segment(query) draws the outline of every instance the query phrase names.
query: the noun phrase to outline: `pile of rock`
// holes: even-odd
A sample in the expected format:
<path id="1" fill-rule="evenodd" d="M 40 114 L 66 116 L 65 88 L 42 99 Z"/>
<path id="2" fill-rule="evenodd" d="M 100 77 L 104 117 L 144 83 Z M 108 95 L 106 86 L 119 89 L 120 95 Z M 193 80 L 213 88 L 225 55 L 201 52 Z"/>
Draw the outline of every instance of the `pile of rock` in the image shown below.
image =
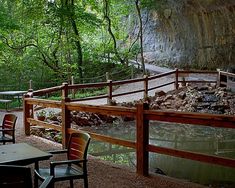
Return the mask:
<path id="1" fill-rule="evenodd" d="M 117 119 L 117 117 L 104 115 L 99 114 L 82 112 L 72 111 L 71 114 L 71 122 L 72 128 L 77 129 L 80 127 L 87 126 L 98 126 L 105 123 L 111 123 Z M 55 130 L 50 128 L 45 128 L 41 126 L 32 126 L 31 129 L 31 134 L 38 136 L 57 142 L 61 143 L 62 141 L 62 136 L 61 132 Z M 61 125 L 62 120 L 61 113 L 56 114 L 52 115 L 54 116 L 46 117 L 45 121 L 49 123 L 57 125 Z"/>
<path id="2" fill-rule="evenodd" d="M 80 126 L 91 126 L 95 125 L 97 126 L 103 123 L 111 123 L 117 119 L 116 117 L 92 113 L 80 112 L 74 111 L 72 112 L 71 113 L 71 123 Z"/>
<path id="3" fill-rule="evenodd" d="M 178 90 L 171 91 L 167 93 L 160 91 L 156 92 L 154 97 L 150 97 L 146 100 L 149 103 L 150 109 L 159 110 L 169 110 L 189 112 L 209 113 L 214 114 L 235 115 L 235 93 L 231 92 L 231 91 L 224 88 L 207 85 L 206 86 L 194 85 L 190 85 L 192 86 L 183 87 Z M 135 101 L 130 103 L 117 104 L 123 106 L 132 107 L 141 101 Z"/>

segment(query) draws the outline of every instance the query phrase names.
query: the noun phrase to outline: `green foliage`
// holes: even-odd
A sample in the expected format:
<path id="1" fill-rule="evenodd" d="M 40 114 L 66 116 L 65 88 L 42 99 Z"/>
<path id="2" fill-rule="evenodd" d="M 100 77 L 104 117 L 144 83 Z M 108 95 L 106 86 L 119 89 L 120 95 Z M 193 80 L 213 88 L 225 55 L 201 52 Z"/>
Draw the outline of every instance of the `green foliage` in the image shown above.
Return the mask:
<path id="1" fill-rule="evenodd" d="M 47 112 L 44 110 L 39 110 L 41 111 L 37 111 L 36 114 L 37 117 L 43 117 L 41 116 L 46 117 Z"/>
<path id="2" fill-rule="evenodd" d="M 8 109 L 16 109 L 17 108 L 22 107 L 22 101 L 19 102 L 18 99 L 15 98 L 13 99 L 12 100 L 8 105 Z M 0 109 L 4 109 L 5 111 L 6 107 L 6 104 L 4 103 L 0 103 Z"/>
<path id="3" fill-rule="evenodd" d="M 0 5 L 0 20 L 1 20 L 0 24 L 0 28 L 1 32 L 4 32 L 4 30 L 14 30 L 19 29 L 19 27 L 16 21 L 17 20 L 15 20 L 8 16 L 7 12 L 6 11 L 2 5 Z"/>
<path id="4" fill-rule="evenodd" d="M 111 69 L 116 69 L 116 72 L 124 68 L 117 64 L 119 60 L 114 54 L 113 42 L 110 37 L 107 31 L 107 23 L 104 22 L 103 15 L 103 0 L 67 1 L 56 1 L 52 2 L 37 0 L 12 1 L 2 0 L 0 4 L 0 72 L 1 76 L 0 81 L 4 84 L 4 88 L 19 89 L 28 89 L 29 84 L 29 80 L 33 80 L 33 89 L 38 89 L 57 85 L 69 80 L 71 76 L 76 76 L 80 80 L 86 80 L 83 78 L 89 78 L 103 75 Z M 112 29 L 118 44 L 117 49 L 122 59 L 126 62 L 130 59 L 135 58 L 139 51 L 139 47 L 134 38 L 130 38 L 129 34 L 132 28 L 135 24 L 135 20 L 129 17 L 130 12 L 135 15 L 134 0 L 129 1 L 121 0 L 109 0 L 109 15 L 112 22 Z"/>
<path id="5" fill-rule="evenodd" d="M 85 91 L 83 90 L 82 92 L 78 92 L 75 96 L 75 98 L 83 98 L 102 95 L 108 92 L 106 90 L 105 88 L 101 88 L 103 89 L 99 89 L 93 90 L 95 89 L 89 90 L 85 90 Z"/>
<path id="6" fill-rule="evenodd" d="M 124 75 L 124 77 L 130 75 L 130 71 L 131 67 L 128 67 L 124 65 L 112 63 L 96 62 L 87 62 L 85 67 L 84 70 L 87 79 L 88 78 L 93 78 L 93 80 L 95 80 L 96 79 L 96 81 L 93 81 L 88 80 L 88 82 L 91 82 L 106 81 L 106 72 L 107 72 L 109 72 L 110 75 L 113 75 L 118 72 L 121 73 L 113 77 L 112 78 L 112 79 L 117 80 L 122 80 Z M 101 78 L 97 80 L 96 76 Z M 104 70 L 107 71 L 105 72 L 104 72 Z M 95 70 L 94 68 L 95 66 Z M 85 82 L 87 82 L 86 80 Z"/>

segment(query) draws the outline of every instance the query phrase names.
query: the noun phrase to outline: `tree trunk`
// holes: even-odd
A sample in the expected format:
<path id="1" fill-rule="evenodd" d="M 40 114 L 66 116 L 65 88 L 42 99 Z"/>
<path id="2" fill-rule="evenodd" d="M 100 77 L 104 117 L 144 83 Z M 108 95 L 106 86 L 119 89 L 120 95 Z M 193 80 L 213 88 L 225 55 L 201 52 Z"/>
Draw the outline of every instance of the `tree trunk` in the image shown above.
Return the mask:
<path id="1" fill-rule="evenodd" d="M 69 18 L 75 35 L 76 35 L 75 43 L 77 54 L 77 66 L 80 79 L 80 82 L 83 82 L 83 74 L 82 70 L 83 60 L 83 55 L 82 50 L 81 43 L 78 39 L 79 37 L 79 33 L 77 25 L 74 19 L 74 2 L 73 0 L 69 3 L 70 2 L 66 0 L 66 6 L 70 16 Z"/>
<path id="2" fill-rule="evenodd" d="M 139 22 L 140 33 L 139 37 L 140 41 L 140 46 L 141 62 L 143 74 L 144 76 L 146 73 L 144 60 L 143 51 L 143 26 L 141 14 L 139 3 L 140 3 L 139 0 L 136 0 L 135 3 L 138 16 Z"/>
<path id="3" fill-rule="evenodd" d="M 114 52 L 119 61 L 123 64 L 125 63 L 125 60 L 121 58 L 120 54 L 118 52 L 117 48 L 117 44 L 115 36 L 112 31 L 111 18 L 110 20 L 109 13 L 109 0 L 104 0 L 103 3 L 104 3 L 104 7 L 103 11 L 104 15 L 104 19 L 107 21 L 108 25 L 108 31 L 113 41 L 114 48 Z"/>

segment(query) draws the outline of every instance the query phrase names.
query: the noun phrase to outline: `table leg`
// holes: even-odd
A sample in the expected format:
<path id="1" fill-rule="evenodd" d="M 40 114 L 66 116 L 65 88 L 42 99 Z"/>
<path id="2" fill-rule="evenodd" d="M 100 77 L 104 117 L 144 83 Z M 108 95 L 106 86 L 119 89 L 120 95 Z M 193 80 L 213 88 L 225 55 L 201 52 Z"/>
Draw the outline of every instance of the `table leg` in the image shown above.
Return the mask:
<path id="1" fill-rule="evenodd" d="M 34 171 L 34 187 L 37 188 L 38 188 L 38 179 L 36 174 Z M 37 160 L 35 163 L 35 170 L 37 170 L 38 172 L 39 167 L 39 163 Z"/>
<path id="2" fill-rule="evenodd" d="M 21 100 L 20 102 L 20 95 L 18 95 L 18 105 L 20 109 Z"/>

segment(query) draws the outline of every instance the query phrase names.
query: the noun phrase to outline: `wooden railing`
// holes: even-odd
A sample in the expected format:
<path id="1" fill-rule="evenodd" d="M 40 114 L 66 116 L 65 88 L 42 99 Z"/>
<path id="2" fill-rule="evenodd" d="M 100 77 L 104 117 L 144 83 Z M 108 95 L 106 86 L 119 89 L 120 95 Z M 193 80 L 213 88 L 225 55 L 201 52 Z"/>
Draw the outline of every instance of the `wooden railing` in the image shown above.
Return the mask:
<path id="1" fill-rule="evenodd" d="M 83 101 L 99 99 L 106 98 L 107 100 L 107 104 L 111 104 L 111 101 L 116 97 L 133 94 L 138 93 L 143 93 L 144 98 L 147 98 L 149 95 L 149 91 L 164 87 L 173 84 L 175 89 L 179 88 L 180 84 L 183 85 L 189 83 L 210 83 L 219 84 L 220 79 L 218 77 L 221 71 L 184 71 L 176 69 L 175 70 L 160 74 L 152 76 L 148 76 L 146 75 L 142 78 L 133 79 L 118 81 L 107 80 L 107 82 L 103 82 L 86 84 L 77 84 L 69 85 L 65 83 L 60 86 L 53 87 L 45 89 L 34 91 L 31 90 L 31 96 L 37 96 L 46 95 L 54 92 L 58 92 L 62 93 L 62 90 L 66 90 L 65 93 L 71 94 L 71 101 Z M 83 98 L 74 98 L 75 94 L 74 93 L 79 91 L 83 89 L 99 89 L 101 88 L 107 88 L 107 93 L 99 96 L 95 96 Z M 133 84 L 138 83 L 142 84 L 142 88 L 134 90 L 127 91 L 120 93 L 116 93 L 114 89 L 120 86 L 128 84 Z M 210 75 L 214 78 L 210 79 L 206 78 L 203 79 L 191 76 L 194 74 L 206 75 Z M 162 78 L 167 78 L 168 80 L 164 83 L 158 85 L 158 80 Z M 155 81 L 157 84 L 151 87 L 149 83 L 151 81 Z"/>
<path id="2" fill-rule="evenodd" d="M 70 122 L 70 111 L 77 111 L 90 112 L 108 115 L 133 117 L 136 121 L 136 141 L 131 141 L 98 134 L 97 133 L 89 132 L 93 139 L 132 148 L 136 150 L 137 162 L 137 173 L 144 175 L 148 175 L 148 171 L 149 152 L 164 154 L 172 156 L 184 158 L 214 164 L 235 168 L 235 159 L 220 157 L 213 155 L 209 155 L 201 153 L 187 151 L 157 146 L 149 144 L 149 121 L 160 121 L 192 124 L 195 125 L 200 125 L 212 127 L 227 128 L 235 128 L 235 116 L 205 114 L 193 113 L 189 113 L 162 111 L 149 110 L 147 104 L 138 104 L 136 108 L 131 108 L 112 106 L 101 106 L 87 105 L 70 102 L 68 98 L 64 98 L 61 102 L 31 98 L 26 95 L 24 101 L 24 114 L 25 134 L 30 135 L 30 126 L 34 125 L 38 125 L 57 130 L 62 132 L 63 141 L 62 143 L 64 147 L 67 145 L 69 134 L 79 130 L 72 129 Z M 62 125 L 60 126 L 43 122 L 33 118 L 33 112 L 32 105 L 40 105 L 45 107 L 58 108 L 62 109 Z"/>
<path id="3" fill-rule="evenodd" d="M 63 147 L 66 147 L 68 141 L 68 137 L 71 132 L 78 131 L 71 128 L 70 119 L 70 111 L 80 111 L 97 113 L 107 115 L 133 117 L 136 121 L 136 141 L 131 141 L 98 134 L 97 133 L 89 132 L 93 139 L 123 146 L 135 149 L 137 154 L 137 173 L 144 175 L 148 175 L 148 158 L 149 152 L 157 153 L 199 161 L 226 166 L 235 168 L 235 159 L 220 157 L 212 155 L 208 155 L 201 153 L 192 152 L 175 149 L 156 146 L 149 143 L 149 121 L 160 121 L 182 123 L 224 128 L 235 128 L 235 116 L 219 115 L 178 112 L 168 112 L 149 110 L 147 104 L 140 104 L 135 108 L 130 108 L 114 106 L 103 106 L 87 105 L 75 103 L 79 99 L 69 99 L 69 92 L 72 90 L 86 88 L 108 87 L 108 94 L 104 96 L 93 97 L 92 99 L 97 99 L 105 96 L 109 101 L 114 97 L 140 92 L 144 92 L 144 97 L 148 97 L 148 91 L 162 87 L 170 84 L 174 84 L 176 89 L 178 89 L 180 83 L 189 83 L 193 82 L 206 83 L 216 83 L 220 85 L 220 76 L 221 72 L 189 71 L 180 71 L 176 70 L 167 73 L 136 79 L 112 82 L 111 81 L 93 84 L 81 84 L 69 85 L 65 83 L 61 86 L 35 91 L 30 91 L 24 98 L 24 116 L 25 134 L 30 135 L 30 126 L 35 125 L 39 125 L 48 128 L 52 128 L 62 132 L 62 143 Z M 61 126 L 40 121 L 34 118 L 34 107 L 35 105 L 43 107 L 57 108 L 61 109 L 62 118 L 62 122 Z M 113 87 L 124 84 L 134 83 L 137 82 L 143 82 L 143 89 L 124 93 L 114 94 L 113 91 Z M 33 96 L 42 95 L 48 92 L 57 92 L 61 92 L 62 100 L 60 101 L 55 101 L 42 99 L 32 98 Z M 170 76 L 170 82 L 150 88 L 148 84 L 148 81 L 160 78 Z M 211 74 L 217 77 L 213 80 L 196 80 L 190 74 Z"/>
<path id="4" fill-rule="evenodd" d="M 235 79 L 235 74 L 227 72 L 221 71 L 218 69 L 218 82 L 219 86 L 230 88 L 231 86 L 231 84 L 233 84 L 232 86 L 234 89 L 235 85 L 235 81 L 234 83 Z"/>

